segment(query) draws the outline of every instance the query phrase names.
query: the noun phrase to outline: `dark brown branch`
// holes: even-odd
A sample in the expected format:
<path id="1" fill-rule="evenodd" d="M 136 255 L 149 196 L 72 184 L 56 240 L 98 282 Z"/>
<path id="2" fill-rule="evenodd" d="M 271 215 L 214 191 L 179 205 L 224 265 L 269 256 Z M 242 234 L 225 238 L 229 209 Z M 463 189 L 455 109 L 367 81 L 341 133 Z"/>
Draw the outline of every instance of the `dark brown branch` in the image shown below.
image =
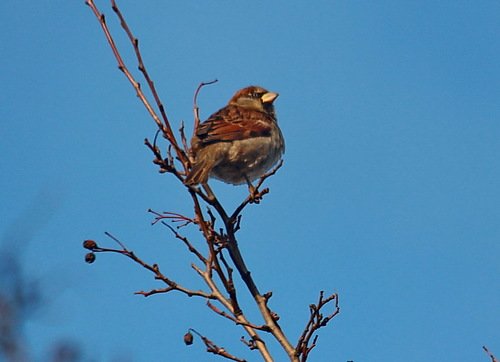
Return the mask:
<path id="1" fill-rule="evenodd" d="M 235 315 L 242 314 L 242 312 L 239 306 L 236 289 L 233 280 L 233 270 L 229 265 L 225 259 L 223 253 L 219 252 L 218 254 L 220 259 L 226 270 L 228 282 L 227 281 L 228 286 L 228 290 L 227 291 L 229 295 L 229 297 L 235 313 Z M 225 248 L 225 245 L 221 246 Z"/>
<path id="2" fill-rule="evenodd" d="M 239 219 L 239 214 L 245 206 L 252 202 L 256 194 L 251 194 L 233 213 L 229 218 L 227 213 L 214 194 L 205 201 L 214 208 L 220 216 L 226 229 L 227 235 L 225 246 L 228 251 L 233 262 L 241 277 L 254 299 L 263 317 L 270 332 L 282 346 L 288 355 L 291 361 L 298 362 L 295 349 L 288 340 L 281 328 L 277 322 L 278 318 L 277 314 L 270 310 L 267 305 L 268 298 L 261 295 L 246 265 L 239 249 L 235 235 L 235 231 L 239 228 L 239 223 L 235 222 Z M 203 218 L 197 195 L 204 195 L 198 188 L 188 187 L 194 202 L 195 210 L 203 235 L 206 237 L 209 247 L 214 244 L 212 243 L 213 232 L 208 232 Z M 256 189 L 261 186 L 266 179 L 275 174 L 277 170 L 282 166 L 282 160 L 276 167 L 260 179 Z M 226 280 L 222 279 L 225 288 L 228 293 L 231 291 L 231 287 Z M 261 341 L 256 340 L 260 350 L 262 351 Z M 212 251 L 210 260 L 215 261 L 214 252 Z M 220 267 L 214 269 L 221 274 Z M 263 190 L 262 195 L 268 191 Z"/>
<path id="3" fill-rule="evenodd" d="M 482 347 L 486 354 L 490 357 L 491 361 L 492 362 L 499 362 L 493 354 L 489 350 L 486 346 L 484 346 Z"/>
<path id="4" fill-rule="evenodd" d="M 235 235 L 234 223 L 234 219 L 228 219 L 225 213 L 221 214 L 227 233 L 228 241 L 226 245 L 232 261 L 255 301 L 259 309 L 270 332 L 281 345 L 288 355 L 291 361 L 298 362 L 295 349 L 288 340 L 281 328 L 277 322 L 278 319 L 277 314 L 270 310 L 267 304 L 268 300 L 265 296 L 261 295 L 246 265 L 239 249 Z"/>

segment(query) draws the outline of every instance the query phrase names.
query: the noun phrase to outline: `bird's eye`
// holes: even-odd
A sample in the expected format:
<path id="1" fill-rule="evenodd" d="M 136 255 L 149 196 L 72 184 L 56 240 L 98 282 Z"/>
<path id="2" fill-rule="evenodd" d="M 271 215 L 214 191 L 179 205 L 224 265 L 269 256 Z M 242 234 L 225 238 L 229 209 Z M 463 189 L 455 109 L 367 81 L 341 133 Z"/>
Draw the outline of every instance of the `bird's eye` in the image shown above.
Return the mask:
<path id="1" fill-rule="evenodd" d="M 261 97 L 261 93 L 260 93 L 256 91 L 253 92 L 249 95 L 253 98 L 259 98 Z"/>

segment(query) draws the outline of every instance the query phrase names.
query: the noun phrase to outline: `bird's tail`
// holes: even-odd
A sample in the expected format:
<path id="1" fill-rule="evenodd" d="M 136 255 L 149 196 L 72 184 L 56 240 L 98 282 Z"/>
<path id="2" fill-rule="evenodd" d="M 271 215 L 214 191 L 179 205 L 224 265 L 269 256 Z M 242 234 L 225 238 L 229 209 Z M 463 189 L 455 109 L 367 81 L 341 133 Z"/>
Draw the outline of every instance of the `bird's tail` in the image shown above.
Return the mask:
<path id="1" fill-rule="evenodd" d="M 206 164 L 206 162 L 197 160 L 193 165 L 191 170 L 184 181 L 185 185 L 193 185 L 206 183 L 208 180 L 209 174 L 211 170 Z"/>

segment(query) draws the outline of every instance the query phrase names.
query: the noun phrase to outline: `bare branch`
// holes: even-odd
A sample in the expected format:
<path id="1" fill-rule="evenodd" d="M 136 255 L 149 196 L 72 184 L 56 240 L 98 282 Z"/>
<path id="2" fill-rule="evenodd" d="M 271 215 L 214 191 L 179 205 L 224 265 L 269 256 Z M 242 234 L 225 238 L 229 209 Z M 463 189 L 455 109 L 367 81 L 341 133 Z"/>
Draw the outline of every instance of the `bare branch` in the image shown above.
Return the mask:
<path id="1" fill-rule="evenodd" d="M 232 321 L 236 324 L 238 325 L 242 325 L 250 327 L 253 329 L 261 330 L 264 331 L 269 332 L 269 328 L 265 325 L 263 325 L 259 326 L 251 323 L 242 322 L 238 320 L 238 319 L 219 309 L 209 301 L 207 301 L 207 305 L 211 310 L 220 315 Z"/>
<path id="2" fill-rule="evenodd" d="M 148 296 L 153 294 L 164 293 L 175 290 L 185 294 L 190 297 L 197 296 L 209 299 L 215 299 L 214 295 L 200 291 L 191 290 L 182 286 L 165 276 L 160 270 L 158 264 L 148 264 L 138 257 L 136 256 L 134 252 L 127 249 L 123 243 L 109 233 L 105 233 L 120 245 L 122 249 L 103 248 L 96 245 L 91 248 L 93 253 L 115 253 L 126 256 L 144 268 L 150 271 L 155 275 L 155 279 L 160 280 L 169 286 L 164 289 L 158 289 L 148 292 L 141 291 L 134 293 Z"/>
<path id="3" fill-rule="evenodd" d="M 187 155 L 189 151 L 189 146 L 188 146 L 186 137 L 185 132 L 185 126 L 183 121 L 181 121 L 181 126 L 180 124 L 179 132 L 181 137 L 181 141 L 183 146 L 183 149 L 186 154 Z M 190 161 L 191 163 L 191 160 Z"/>
<path id="4" fill-rule="evenodd" d="M 207 82 L 201 82 L 198 86 L 195 92 L 193 99 L 193 105 L 194 119 L 193 136 L 193 138 L 196 133 L 196 129 L 197 130 L 200 123 L 199 112 L 199 108 L 197 102 L 197 98 L 199 93 L 204 86 L 210 85 L 215 83 L 219 81 L 215 78 L 214 80 Z"/>
<path id="5" fill-rule="evenodd" d="M 202 263 L 206 264 L 207 262 L 206 258 L 191 244 L 187 238 L 181 235 L 169 225 L 164 222 L 162 222 L 162 224 L 169 228 L 174 234 L 176 238 L 182 241 L 187 247 L 190 252 L 197 256 L 197 257 Z"/>
<path id="6" fill-rule="evenodd" d="M 162 220 L 165 219 L 171 220 L 173 222 L 179 223 L 183 222 L 176 228 L 180 228 L 185 226 L 191 223 L 196 223 L 193 219 L 178 213 L 170 212 L 164 212 L 160 213 L 155 211 L 151 209 L 148 209 L 148 212 L 153 214 L 156 216 L 153 222 L 152 223 L 153 225 Z"/>
<path id="7" fill-rule="evenodd" d="M 498 361 L 494 355 L 489 350 L 486 346 L 484 346 L 482 347 L 486 354 L 490 357 L 491 361 L 492 362 L 498 362 Z"/>
<path id="8" fill-rule="evenodd" d="M 113 240 L 118 244 L 120 245 L 120 246 L 123 250 L 127 250 L 127 249 L 123 243 L 117 238 L 110 233 L 106 231 L 105 234 L 107 236 Z"/>
<path id="9" fill-rule="evenodd" d="M 174 148 L 178 157 L 184 165 L 185 170 L 187 170 L 188 161 L 187 156 L 181 148 L 180 148 L 174 135 L 163 104 L 158 94 L 155 86 L 144 64 L 139 47 L 139 40 L 134 36 L 123 15 L 117 5 L 115 0 L 111 0 L 113 10 L 119 18 L 121 24 L 133 46 L 138 62 L 138 68 L 142 73 L 149 87 L 154 98 L 163 120 L 163 125 L 157 124 L 162 131 L 165 137 Z"/>
<path id="10" fill-rule="evenodd" d="M 99 22 L 107 40 L 118 63 L 118 67 L 124 74 L 136 91 L 137 95 L 146 108 L 148 112 L 151 116 L 159 128 L 163 130 L 163 126 L 161 121 L 146 98 L 139 84 L 132 75 L 126 66 L 116 46 L 114 39 L 111 34 L 108 28 L 105 18 L 104 14 L 101 13 L 96 6 L 93 0 L 87 0 L 86 3 L 92 10 Z"/>
<path id="11" fill-rule="evenodd" d="M 260 337 L 254 328 L 251 327 L 251 324 L 242 313 L 236 314 L 233 308 L 232 302 L 223 296 L 213 280 L 208 273 L 203 271 L 198 267 L 192 263 L 192 268 L 202 277 L 214 296 L 216 297 L 215 299 L 219 301 L 235 318 L 238 324 L 242 325 L 245 330 L 253 341 L 255 341 L 255 345 L 261 354 L 265 362 L 272 362 L 273 360 L 264 342 Z"/>
<path id="12" fill-rule="evenodd" d="M 157 212 L 149 210 L 155 217 L 153 224 L 160 222 L 171 230 L 176 238 L 182 241 L 191 253 L 204 264 L 204 269 L 194 264 L 190 265 L 207 285 L 209 292 L 185 288 L 164 275 L 157 264 L 148 264 L 138 257 L 116 238 L 110 234 L 105 233 L 120 245 L 121 249 L 100 248 L 91 239 L 85 242 L 83 246 L 92 251 L 86 255 L 88 263 L 95 261 L 95 253 L 108 252 L 124 255 L 154 274 L 155 279 L 162 281 L 167 287 L 135 292 L 146 297 L 156 294 L 164 294 L 176 290 L 190 297 L 195 296 L 205 298 L 209 307 L 216 313 L 243 327 L 249 337 L 249 341 L 241 339 L 250 349 L 258 349 L 265 362 L 273 360 L 264 341 L 260 337 L 257 332 L 262 331 L 270 333 L 281 345 L 292 362 L 305 361 L 310 351 L 315 347 L 317 339 L 316 331 L 325 326 L 339 311 L 337 294 L 324 298 L 321 291 L 318 303 L 310 306 L 310 318 L 300 338 L 296 348 L 291 345 L 278 323 L 279 316 L 267 306 L 272 292 L 261 295 L 241 254 L 235 234 L 240 229 L 242 212 L 248 204 L 260 202 L 269 189 L 265 188 L 259 191 L 266 179 L 275 174 L 284 162 L 280 161 L 273 169 L 261 177 L 255 187 L 250 184 L 250 195 L 229 215 L 206 183 L 202 188 L 184 184 L 192 200 L 194 208 L 194 216 L 190 217 L 171 212 Z M 144 64 L 139 45 L 139 41 L 133 34 L 115 0 L 111 0 L 112 7 L 129 39 L 134 49 L 139 69 L 147 83 L 161 116 L 160 119 L 146 97 L 140 86 L 126 66 L 109 31 L 105 18 L 96 7 L 93 0 L 87 0 L 86 4 L 90 6 L 101 26 L 121 70 L 134 88 L 138 96 L 168 143 L 165 158 L 156 143 L 156 135 L 153 144 L 146 139 L 145 144 L 155 156 L 154 163 L 160 167 L 160 172 L 172 173 L 182 183 L 190 166 L 190 156 L 183 121 L 179 129 L 181 145 L 180 146 L 173 132 L 164 107 L 153 82 Z M 231 260 L 252 296 L 266 324 L 260 326 L 249 322 L 239 306 L 236 289 L 233 279 L 233 269 L 224 256 L 226 248 Z M 204 256 L 186 237 L 178 233 L 177 229 L 192 224 L 198 226 L 207 246 L 207 252 Z M 245 361 L 228 353 L 194 330 L 190 330 L 197 334 L 203 341 L 210 352 L 235 361 Z M 197 97 L 202 88 L 217 81 L 200 83 L 193 97 L 194 134 L 200 123 Z M 320 312 L 324 305 L 334 301 L 336 310 L 325 318 Z M 208 206 L 207 217 L 202 211 L 202 201 Z M 217 300 L 225 310 L 216 307 L 210 300 Z M 176 159 L 184 166 L 182 171 L 176 169 Z M 223 226 L 216 230 L 215 226 L 218 217 Z M 171 227 L 165 220 L 177 223 L 177 228 Z"/>
<path id="13" fill-rule="evenodd" d="M 318 336 L 314 336 L 314 333 L 321 328 L 326 326 L 330 320 L 336 316 L 340 311 L 338 299 L 338 295 L 335 293 L 324 299 L 324 292 L 321 290 L 317 304 L 310 304 L 310 317 L 303 332 L 298 341 L 296 348 L 297 354 L 301 361 L 306 361 L 311 350 L 315 347 Z M 325 317 L 321 312 L 322 308 L 334 300 L 335 303 L 333 312 Z"/>
<path id="14" fill-rule="evenodd" d="M 190 327 L 189 331 L 194 333 L 199 336 L 207 348 L 207 352 L 215 354 L 226 358 L 227 359 L 239 362 L 246 362 L 246 360 L 242 359 L 239 358 L 233 355 L 228 352 L 223 348 L 218 346 L 213 342 L 195 330 L 191 328 Z"/>

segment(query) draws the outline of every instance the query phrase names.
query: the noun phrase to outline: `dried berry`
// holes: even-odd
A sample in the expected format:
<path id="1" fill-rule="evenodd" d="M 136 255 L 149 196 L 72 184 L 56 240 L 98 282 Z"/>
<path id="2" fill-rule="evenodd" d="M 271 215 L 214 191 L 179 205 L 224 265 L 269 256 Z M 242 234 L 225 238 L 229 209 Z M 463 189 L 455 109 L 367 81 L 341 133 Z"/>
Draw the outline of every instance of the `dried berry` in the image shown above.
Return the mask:
<path id="1" fill-rule="evenodd" d="M 184 335 L 183 340 L 184 338 L 184 342 L 186 345 L 190 345 L 193 344 L 193 335 L 189 332 L 188 332 Z"/>
<path id="2" fill-rule="evenodd" d="M 96 258 L 95 254 L 93 253 L 87 253 L 85 256 L 85 261 L 90 264 L 94 262 Z"/>
<path id="3" fill-rule="evenodd" d="M 93 250 L 97 248 L 97 245 L 95 241 L 93 240 L 85 240 L 83 243 L 83 247 L 89 250 Z"/>

